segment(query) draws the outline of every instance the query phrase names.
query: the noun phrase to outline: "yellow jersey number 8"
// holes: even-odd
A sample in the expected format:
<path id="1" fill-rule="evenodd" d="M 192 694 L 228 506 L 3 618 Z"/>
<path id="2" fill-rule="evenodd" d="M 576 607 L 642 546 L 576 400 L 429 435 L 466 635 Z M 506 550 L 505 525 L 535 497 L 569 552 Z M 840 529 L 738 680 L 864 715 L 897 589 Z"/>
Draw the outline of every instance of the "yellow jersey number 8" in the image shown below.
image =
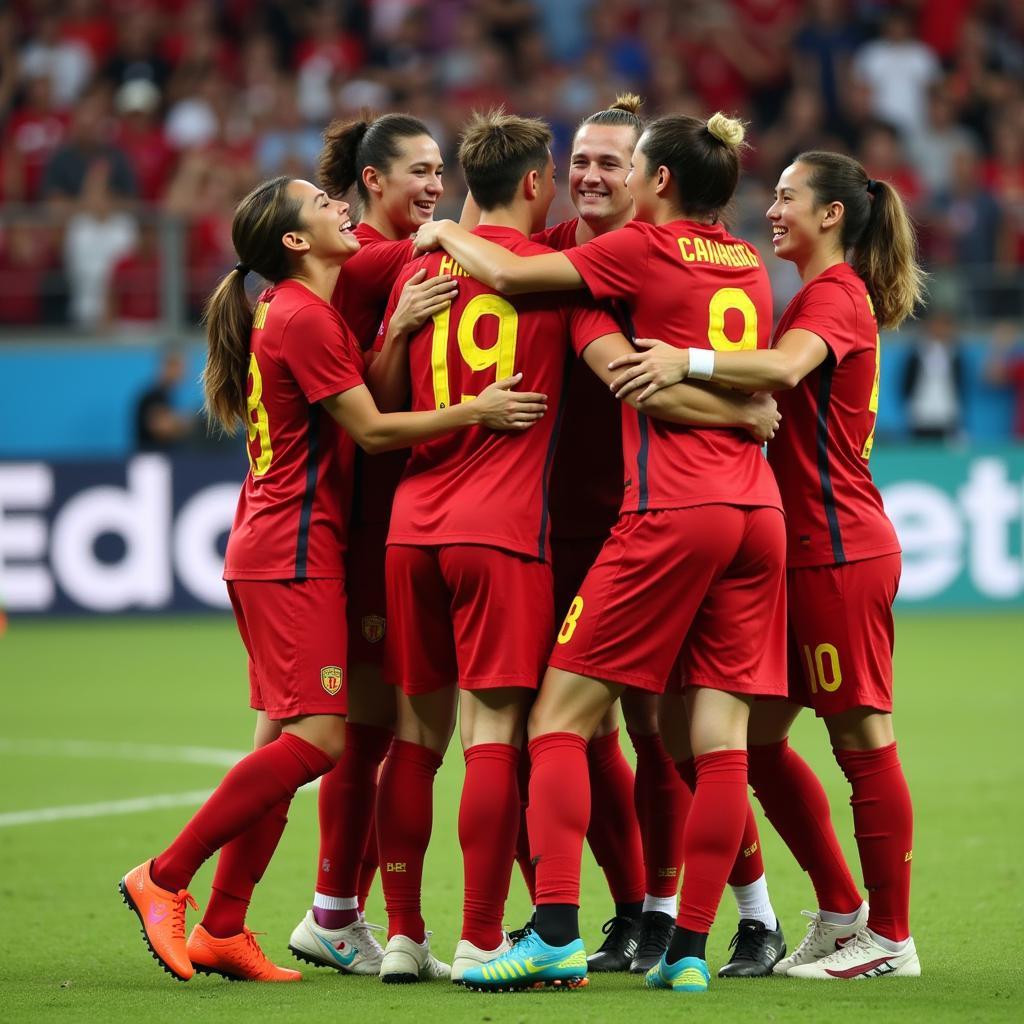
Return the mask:
<path id="1" fill-rule="evenodd" d="M 510 303 L 498 295 L 477 295 L 468 302 L 459 319 L 456 336 L 460 354 L 471 371 L 480 371 L 494 366 L 496 380 L 511 376 L 514 372 L 518 325 L 518 313 Z M 451 307 L 433 316 L 431 359 L 433 388 L 436 408 L 446 408 L 451 404 L 448 359 Z M 485 315 L 497 318 L 497 341 L 486 349 L 475 342 L 474 333 L 477 324 Z M 471 401 L 476 395 L 461 394 L 460 401 Z"/>
<path id="2" fill-rule="evenodd" d="M 253 476 L 262 476 L 269 470 L 273 456 L 268 416 L 266 408 L 262 402 L 263 386 L 261 372 L 255 354 L 250 354 L 249 375 L 252 380 L 252 388 L 247 397 L 246 404 L 247 411 L 246 422 L 248 437 L 247 452 Z M 259 439 L 259 454 L 254 458 L 253 451 L 253 443 Z"/>

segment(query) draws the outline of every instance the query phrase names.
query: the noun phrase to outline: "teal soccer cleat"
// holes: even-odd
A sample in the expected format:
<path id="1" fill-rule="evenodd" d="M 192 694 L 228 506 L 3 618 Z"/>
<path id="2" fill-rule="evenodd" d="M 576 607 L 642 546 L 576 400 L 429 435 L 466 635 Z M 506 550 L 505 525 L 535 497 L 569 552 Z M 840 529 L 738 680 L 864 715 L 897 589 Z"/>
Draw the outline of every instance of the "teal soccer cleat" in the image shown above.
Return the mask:
<path id="1" fill-rule="evenodd" d="M 672 964 L 666 963 L 664 954 L 660 961 L 648 971 L 645 977 L 645 987 L 657 989 L 669 989 L 675 992 L 703 993 L 708 991 L 710 974 L 706 961 L 695 957 L 685 957 Z"/>
<path id="2" fill-rule="evenodd" d="M 466 988 L 480 992 L 504 992 L 545 987 L 566 990 L 582 987 L 587 984 L 587 963 L 585 950 L 581 938 L 563 946 L 552 946 L 543 941 L 536 932 L 531 932 L 506 953 L 486 963 L 467 968 L 461 979 Z"/>

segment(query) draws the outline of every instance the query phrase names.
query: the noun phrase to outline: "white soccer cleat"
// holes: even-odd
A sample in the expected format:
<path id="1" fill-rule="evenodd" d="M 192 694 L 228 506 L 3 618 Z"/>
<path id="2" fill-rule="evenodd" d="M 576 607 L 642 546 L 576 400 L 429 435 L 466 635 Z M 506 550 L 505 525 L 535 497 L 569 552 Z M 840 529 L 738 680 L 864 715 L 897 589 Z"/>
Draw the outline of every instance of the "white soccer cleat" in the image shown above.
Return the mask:
<path id="1" fill-rule="evenodd" d="M 863 903 L 857 913 L 855 920 L 848 924 L 831 924 L 823 921 L 820 914 L 805 910 L 800 912 L 811 920 L 804 938 L 791 955 L 778 962 L 773 969 L 774 975 L 788 975 L 793 968 L 818 961 L 839 949 L 841 944 L 852 938 L 856 933 L 866 927 L 868 915 L 868 903 Z"/>
<path id="2" fill-rule="evenodd" d="M 430 952 L 430 932 L 427 932 L 426 938 L 422 945 L 403 935 L 394 935 L 388 942 L 384 950 L 379 973 L 381 981 L 385 983 L 402 984 L 436 980 L 447 980 L 451 978 L 452 970 L 450 966 L 436 959 Z"/>
<path id="3" fill-rule="evenodd" d="M 499 946 L 491 950 L 483 950 L 467 940 L 461 938 L 456 947 L 451 970 L 451 979 L 453 983 L 461 984 L 465 970 L 471 967 L 484 964 L 502 955 L 511 949 L 512 945 L 507 935 L 503 935 L 503 939 Z"/>
<path id="4" fill-rule="evenodd" d="M 311 909 L 293 931 L 288 947 L 297 959 L 318 966 L 331 967 L 343 973 L 358 975 L 377 975 L 382 967 L 383 951 L 372 931 L 382 931 L 381 926 L 368 924 L 361 919 L 340 929 L 327 929 L 317 925 Z"/>
<path id="5" fill-rule="evenodd" d="M 912 938 L 908 938 L 901 951 L 895 953 L 881 946 L 868 929 L 864 928 L 855 934 L 851 940 L 829 955 L 815 962 L 791 968 L 788 973 L 788 977 L 824 980 L 860 980 L 890 976 L 895 977 L 919 977 L 921 973 L 920 961 Z"/>

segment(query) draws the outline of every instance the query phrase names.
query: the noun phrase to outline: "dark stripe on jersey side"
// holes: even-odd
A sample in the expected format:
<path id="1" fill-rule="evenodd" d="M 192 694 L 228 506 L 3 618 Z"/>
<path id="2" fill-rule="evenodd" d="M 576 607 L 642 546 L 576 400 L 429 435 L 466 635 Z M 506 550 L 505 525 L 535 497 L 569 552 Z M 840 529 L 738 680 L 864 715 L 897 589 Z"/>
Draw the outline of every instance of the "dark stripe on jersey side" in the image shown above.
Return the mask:
<path id="1" fill-rule="evenodd" d="M 567 401 L 570 368 L 574 357 L 571 349 L 567 354 L 563 372 L 563 383 L 553 431 L 550 439 L 543 470 L 540 530 L 538 540 L 538 556 L 542 561 L 545 557 L 549 515 L 549 497 L 551 469 L 555 456 L 560 433 L 560 429 Z"/>
<path id="2" fill-rule="evenodd" d="M 309 419 L 307 433 L 308 442 L 305 486 L 300 513 L 295 562 L 295 579 L 305 579 L 307 571 L 309 538 L 309 531 L 318 476 L 319 421 L 319 407 L 314 405 L 309 407 Z"/>
<path id="3" fill-rule="evenodd" d="M 647 416 L 637 411 L 639 433 L 640 439 L 637 456 L 638 511 L 647 511 L 649 495 L 648 476 L 649 436 L 649 421 Z M 630 309 L 624 301 L 614 300 L 613 307 L 616 315 L 624 325 L 626 337 L 635 344 L 636 332 Z"/>
<path id="4" fill-rule="evenodd" d="M 830 406 L 832 383 L 835 364 L 831 355 L 820 368 L 817 417 L 817 458 L 820 483 L 824 508 L 829 530 L 833 556 L 837 564 L 846 563 L 842 542 L 829 465 L 828 448 L 828 418 Z"/>

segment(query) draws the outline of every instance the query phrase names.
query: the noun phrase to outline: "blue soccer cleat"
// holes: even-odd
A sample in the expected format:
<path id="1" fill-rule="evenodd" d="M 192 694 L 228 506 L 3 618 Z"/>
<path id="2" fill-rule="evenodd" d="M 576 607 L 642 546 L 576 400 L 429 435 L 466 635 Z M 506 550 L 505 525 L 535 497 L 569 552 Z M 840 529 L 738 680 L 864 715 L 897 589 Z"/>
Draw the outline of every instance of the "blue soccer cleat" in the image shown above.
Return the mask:
<path id="1" fill-rule="evenodd" d="M 531 932 L 506 953 L 486 963 L 467 968 L 461 978 L 465 987 L 477 992 L 505 992 L 533 988 L 549 987 L 565 990 L 582 987 L 587 984 L 587 961 L 582 939 L 577 939 L 565 946 L 552 946 L 543 941 L 536 932 Z"/>
<path id="2" fill-rule="evenodd" d="M 669 989 L 675 992 L 703 993 L 708 991 L 710 974 L 706 961 L 696 957 L 685 957 L 674 963 L 668 965 L 664 954 L 660 961 L 648 971 L 645 977 L 645 987 L 657 989 Z"/>

